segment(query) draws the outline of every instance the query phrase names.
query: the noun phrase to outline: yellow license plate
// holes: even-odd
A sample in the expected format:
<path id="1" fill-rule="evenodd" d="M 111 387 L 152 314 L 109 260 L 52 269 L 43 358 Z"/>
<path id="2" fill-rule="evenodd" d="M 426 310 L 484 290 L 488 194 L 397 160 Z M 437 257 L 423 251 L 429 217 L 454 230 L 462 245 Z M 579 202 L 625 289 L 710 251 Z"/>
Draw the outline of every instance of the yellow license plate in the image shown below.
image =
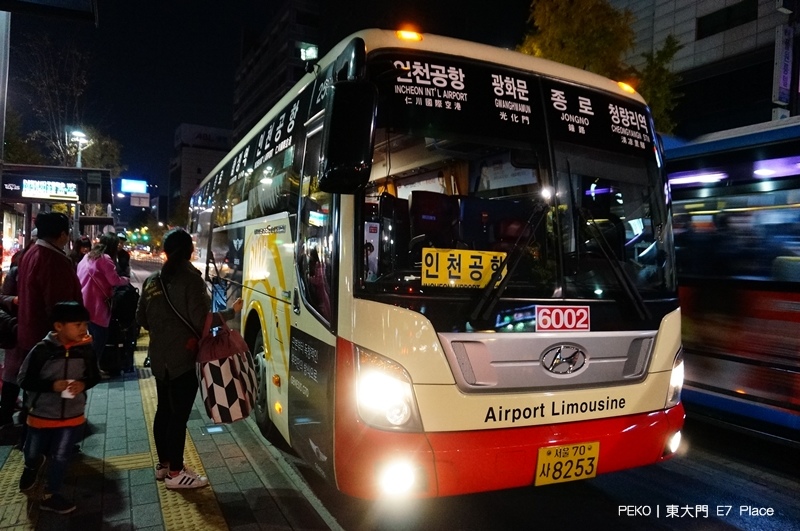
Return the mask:
<path id="1" fill-rule="evenodd" d="M 599 457 L 599 442 L 589 442 L 585 443 L 539 448 L 535 485 L 538 486 L 591 478 L 596 476 Z"/>

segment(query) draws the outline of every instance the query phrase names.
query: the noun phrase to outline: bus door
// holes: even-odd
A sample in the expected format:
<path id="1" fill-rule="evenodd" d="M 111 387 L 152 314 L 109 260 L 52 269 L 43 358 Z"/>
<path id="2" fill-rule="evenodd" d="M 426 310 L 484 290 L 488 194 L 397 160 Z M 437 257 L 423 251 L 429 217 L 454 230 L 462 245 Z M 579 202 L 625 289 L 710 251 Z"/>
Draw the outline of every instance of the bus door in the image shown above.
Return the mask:
<path id="1" fill-rule="evenodd" d="M 333 482 L 333 449 L 334 361 L 336 337 L 332 331 L 336 320 L 336 294 L 335 290 L 337 243 L 334 227 L 334 195 L 318 189 L 322 135 L 321 126 L 308 128 L 303 165 L 298 216 L 298 236 L 295 248 L 298 280 L 293 296 L 293 319 L 291 330 L 288 400 L 290 441 L 293 448 L 323 476 Z"/>

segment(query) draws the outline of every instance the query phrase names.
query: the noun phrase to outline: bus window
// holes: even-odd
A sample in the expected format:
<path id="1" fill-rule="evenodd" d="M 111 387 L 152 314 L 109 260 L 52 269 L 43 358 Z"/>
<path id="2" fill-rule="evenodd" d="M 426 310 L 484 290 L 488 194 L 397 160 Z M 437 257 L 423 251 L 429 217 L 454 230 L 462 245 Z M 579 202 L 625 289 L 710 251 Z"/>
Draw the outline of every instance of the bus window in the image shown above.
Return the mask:
<path id="1" fill-rule="evenodd" d="M 797 229 L 800 224 L 800 210 L 792 205 L 791 191 L 777 191 L 729 196 L 712 200 L 678 199 L 675 205 L 676 246 L 678 273 L 683 276 L 735 278 L 766 281 L 770 280 L 796 282 L 800 279 L 796 259 L 799 239 Z"/>
<path id="2" fill-rule="evenodd" d="M 299 278 L 303 288 L 303 293 L 306 301 L 324 321 L 331 323 L 332 249 L 332 224 L 331 220 L 332 194 L 320 191 L 318 187 L 321 135 L 315 134 L 308 138 L 303 166 L 301 189 L 302 196 L 300 206 L 298 265 L 299 271 Z"/>
<path id="3" fill-rule="evenodd" d="M 247 198 L 247 218 L 252 219 L 296 208 L 298 199 L 298 182 L 297 173 L 294 168 L 294 160 L 295 146 L 290 146 L 285 150 L 273 156 L 256 168 L 245 183 L 242 196 Z"/>

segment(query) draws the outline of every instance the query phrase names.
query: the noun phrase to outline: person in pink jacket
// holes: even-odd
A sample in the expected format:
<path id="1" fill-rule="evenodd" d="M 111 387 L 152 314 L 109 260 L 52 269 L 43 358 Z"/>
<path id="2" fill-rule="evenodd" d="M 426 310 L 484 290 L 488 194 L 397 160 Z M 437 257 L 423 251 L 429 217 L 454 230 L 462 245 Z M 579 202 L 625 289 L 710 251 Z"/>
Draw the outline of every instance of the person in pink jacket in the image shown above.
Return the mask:
<path id="1" fill-rule="evenodd" d="M 89 331 L 93 338 L 93 346 L 100 368 L 104 366 L 103 354 L 108 337 L 111 312 L 109 301 L 114 291 L 115 287 L 129 283 L 129 279 L 118 275 L 116 271 L 116 256 L 119 245 L 119 240 L 115 233 L 106 233 L 101 236 L 90 252 L 86 254 L 77 267 L 77 275 L 80 281 L 84 304 L 90 314 Z M 101 369 L 101 375 L 106 378 L 110 375 Z"/>

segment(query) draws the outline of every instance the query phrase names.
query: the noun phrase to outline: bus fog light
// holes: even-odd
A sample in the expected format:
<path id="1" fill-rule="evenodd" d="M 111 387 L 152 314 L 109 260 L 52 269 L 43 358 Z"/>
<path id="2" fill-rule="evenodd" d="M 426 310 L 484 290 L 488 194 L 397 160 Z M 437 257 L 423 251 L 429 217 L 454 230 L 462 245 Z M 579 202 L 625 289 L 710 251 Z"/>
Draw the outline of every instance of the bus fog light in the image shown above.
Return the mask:
<path id="1" fill-rule="evenodd" d="M 679 448 L 682 437 L 681 433 L 682 432 L 678 431 L 669 438 L 666 446 L 667 454 L 672 454 L 676 452 Z"/>
<path id="2" fill-rule="evenodd" d="M 402 461 L 389 464 L 380 471 L 378 479 L 381 490 L 386 496 L 403 496 L 410 492 L 417 481 L 415 469 L 411 463 Z"/>

